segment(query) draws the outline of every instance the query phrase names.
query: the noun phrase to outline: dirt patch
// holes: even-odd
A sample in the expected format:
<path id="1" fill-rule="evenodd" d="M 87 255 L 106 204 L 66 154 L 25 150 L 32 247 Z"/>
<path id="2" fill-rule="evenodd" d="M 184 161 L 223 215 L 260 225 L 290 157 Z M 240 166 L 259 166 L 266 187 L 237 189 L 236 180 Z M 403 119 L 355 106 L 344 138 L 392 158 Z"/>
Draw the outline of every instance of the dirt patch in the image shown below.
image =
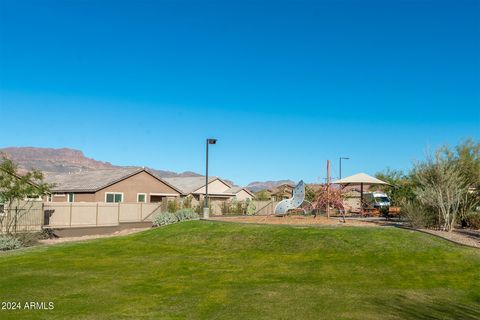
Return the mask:
<path id="1" fill-rule="evenodd" d="M 286 216 L 282 217 L 272 216 L 236 216 L 234 217 L 211 217 L 210 220 L 233 222 L 246 223 L 266 224 L 285 225 L 309 225 L 342 226 L 355 226 L 374 227 L 378 225 L 368 221 L 352 220 L 347 219 L 345 223 L 338 217 L 331 218 L 327 218 L 322 216 L 318 216 L 314 218 L 313 216 Z"/>
<path id="2" fill-rule="evenodd" d="M 39 240 L 39 243 L 43 245 L 50 245 L 68 242 L 81 241 L 96 239 L 101 238 L 107 238 L 111 237 L 122 236 L 131 234 L 136 233 L 150 229 L 151 228 L 133 228 L 131 229 L 125 229 L 111 234 L 97 235 L 88 235 L 76 237 L 66 237 L 50 239 Z"/>

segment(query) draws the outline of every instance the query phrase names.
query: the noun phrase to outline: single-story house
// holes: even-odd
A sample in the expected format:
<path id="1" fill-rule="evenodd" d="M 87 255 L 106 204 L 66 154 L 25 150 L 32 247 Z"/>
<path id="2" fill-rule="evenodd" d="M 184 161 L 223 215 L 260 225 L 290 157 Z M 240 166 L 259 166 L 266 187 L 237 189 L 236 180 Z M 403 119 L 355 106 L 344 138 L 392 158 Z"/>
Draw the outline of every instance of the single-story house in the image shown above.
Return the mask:
<path id="1" fill-rule="evenodd" d="M 271 189 L 267 189 L 267 192 L 269 192 L 272 201 L 280 201 L 286 199 L 292 198 L 293 196 L 293 192 L 294 186 L 285 183 L 277 186 L 276 187 Z"/>
<path id="2" fill-rule="evenodd" d="M 243 187 L 238 187 L 234 186 L 227 190 L 228 193 L 231 193 L 235 195 L 235 199 L 238 201 L 243 201 L 248 199 L 252 201 L 255 195 L 248 189 Z"/>
<path id="3" fill-rule="evenodd" d="M 246 188 L 233 186 L 218 177 L 209 177 L 208 188 L 209 199 L 213 201 L 216 200 L 234 200 L 242 201 L 248 199 L 252 200 L 254 198 L 254 194 Z M 183 196 L 191 196 L 198 201 L 202 200 L 205 194 L 205 188 L 206 180 L 204 176 L 195 176 L 193 177 L 179 177 L 165 178 L 163 179 L 181 191 Z"/>
<path id="4" fill-rule="evenodd" d="M 122 202 L 153 203 L 160 202 L 165 199 L 170 199 L 191 196 L 197 201 L 203 200 L 205 192 L 205 176 L 162 178 L 145 168 L 132 167 L 128 168 L 105 169 L 86 171 L 75 173 L 45 173 L 45 181 L 54 185 L 52 192 L 46 201 L 57 202 Z M 248 199 L 253 199 L 254 195 L 246 188 L 233 186 L 218 177 L 209 177 L 209 197 L 212 201 L 219 200 L 223 201 L 234 199 L 240 201 Z"/>
<path id="5" fill-rule="evenodd" d="M 165 199 L 179 197 L 183 194 L 178 188 L 144 168 L 133 167 L 129 168 L 106 169 L 87 171 L 69 174 L 61 173 L 45 174 L 45 181 L 54 184 L 51 195 L 49 195 L 47 201 L 56 202 L 122 202 L 151 203 L 160 202 Z"/>
<path id="6" fill-rule="evenodd" d="M 228 183 L 220 178 L 216 177 L 209 177 L 208 183 L 209 205 L 213 214 L 218 214 L 222 212 L 222 208 L 226 201 L 243 201 L 248 199 L 252 200 L 254 198 L 254 194 L 246 188 L 232 186 Z M 164 180 L 181 191 L 183 197 L 191 197 L 193 206 L 201 205 L 201 203 L 204 199 L 205 195 L 205 189 L 206 181 L 204 176 L 195 176 L 193 177 L 180 177 L 164 178 Z"/>

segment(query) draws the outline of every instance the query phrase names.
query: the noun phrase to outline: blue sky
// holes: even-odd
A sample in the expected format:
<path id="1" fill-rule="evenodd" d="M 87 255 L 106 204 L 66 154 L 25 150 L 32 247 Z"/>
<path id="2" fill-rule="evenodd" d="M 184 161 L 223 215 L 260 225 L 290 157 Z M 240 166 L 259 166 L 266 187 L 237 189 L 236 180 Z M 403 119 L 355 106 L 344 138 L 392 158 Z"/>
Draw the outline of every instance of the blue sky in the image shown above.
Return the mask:
<path id="1" fill-rule="evenodd" d="M 204 171 L 204 139 L 215 136 L 220 142 L 211 148 L 210 172 L 244 184 L 257 180 L 289 179 L 316 182 L 325 177 L 325 162 L 331 159 L 333 176 L 338 175 L 338 156 L 349 156 L 343 167 L 343 176 L 363 171 L 372 174 L 386 168 L 409 169 L 414 159 L 422 159 L 427 151 L 445 143 L 452 145 L 467 137 L 480 138 L 480 1 L 287 1 L 24 1 L 0 0 L 0 146 L 70 147 L 82 150 L 87 156 L 121 165 L 142 165 L 174 171 Z"/>

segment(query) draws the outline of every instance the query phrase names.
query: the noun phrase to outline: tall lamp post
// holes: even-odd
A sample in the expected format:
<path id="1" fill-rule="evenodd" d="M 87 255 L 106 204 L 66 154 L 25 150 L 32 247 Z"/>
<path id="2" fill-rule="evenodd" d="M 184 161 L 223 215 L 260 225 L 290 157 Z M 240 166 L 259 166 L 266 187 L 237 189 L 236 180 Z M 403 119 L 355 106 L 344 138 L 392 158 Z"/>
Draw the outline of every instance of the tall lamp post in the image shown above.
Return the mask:
<path id="1" fill-rule="evenodd" d="M 216 144 L 217 140 L 218 139 L 208 138 L 206 140 L 206 178 L 205 191 L 205 195 L 203 213 L 203 218 L 205 219 L 209 219 L 209 215 L 208 196 L 208 171 L 209 151 L 209 145 L 212 144 Z"/>
<path id="2" fill-rule="evenodd" d="M 339 179 L 343 178 L 342 177 L 342 160 L 348 160 L 351 158 L 345 157 L 339 157 Z"/>

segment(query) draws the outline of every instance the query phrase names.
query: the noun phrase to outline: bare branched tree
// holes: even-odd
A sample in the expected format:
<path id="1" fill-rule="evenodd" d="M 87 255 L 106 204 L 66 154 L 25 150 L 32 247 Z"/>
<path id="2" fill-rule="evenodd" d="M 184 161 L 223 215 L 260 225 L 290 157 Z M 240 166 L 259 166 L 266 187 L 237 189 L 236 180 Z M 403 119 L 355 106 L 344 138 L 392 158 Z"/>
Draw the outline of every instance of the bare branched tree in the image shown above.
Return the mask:
<path id="1" fill-rule="evenodd" d="M 344 193 L 342 189 L 329 187 L 326 184 L 316 191 L 312 203 L 312 205 L 315 210 L 322 211 L 326 211 L 330 208 L 334 208 L 338 210 L 338 211 L 342 216 L 344 223 L 345 221 L 345 209 L 343 203 L 344 197 Z"/>
<path id="2" fill-rule="evenodd" d="M 417 164 L 414 170 L 414 178 L 416 179 L 417 185 L 414 192 L 421 203 L 437 210 L 439 223 L 443 224 L 444 230 L 451 231 L 456 221 L 460 210 L 465 198 L 468 193 L 468 184 L 462 174 L 452 162 L 442 158 L 438 153 L 434 158 L 430 157 L 427 161 L 421 164 Z"/>

